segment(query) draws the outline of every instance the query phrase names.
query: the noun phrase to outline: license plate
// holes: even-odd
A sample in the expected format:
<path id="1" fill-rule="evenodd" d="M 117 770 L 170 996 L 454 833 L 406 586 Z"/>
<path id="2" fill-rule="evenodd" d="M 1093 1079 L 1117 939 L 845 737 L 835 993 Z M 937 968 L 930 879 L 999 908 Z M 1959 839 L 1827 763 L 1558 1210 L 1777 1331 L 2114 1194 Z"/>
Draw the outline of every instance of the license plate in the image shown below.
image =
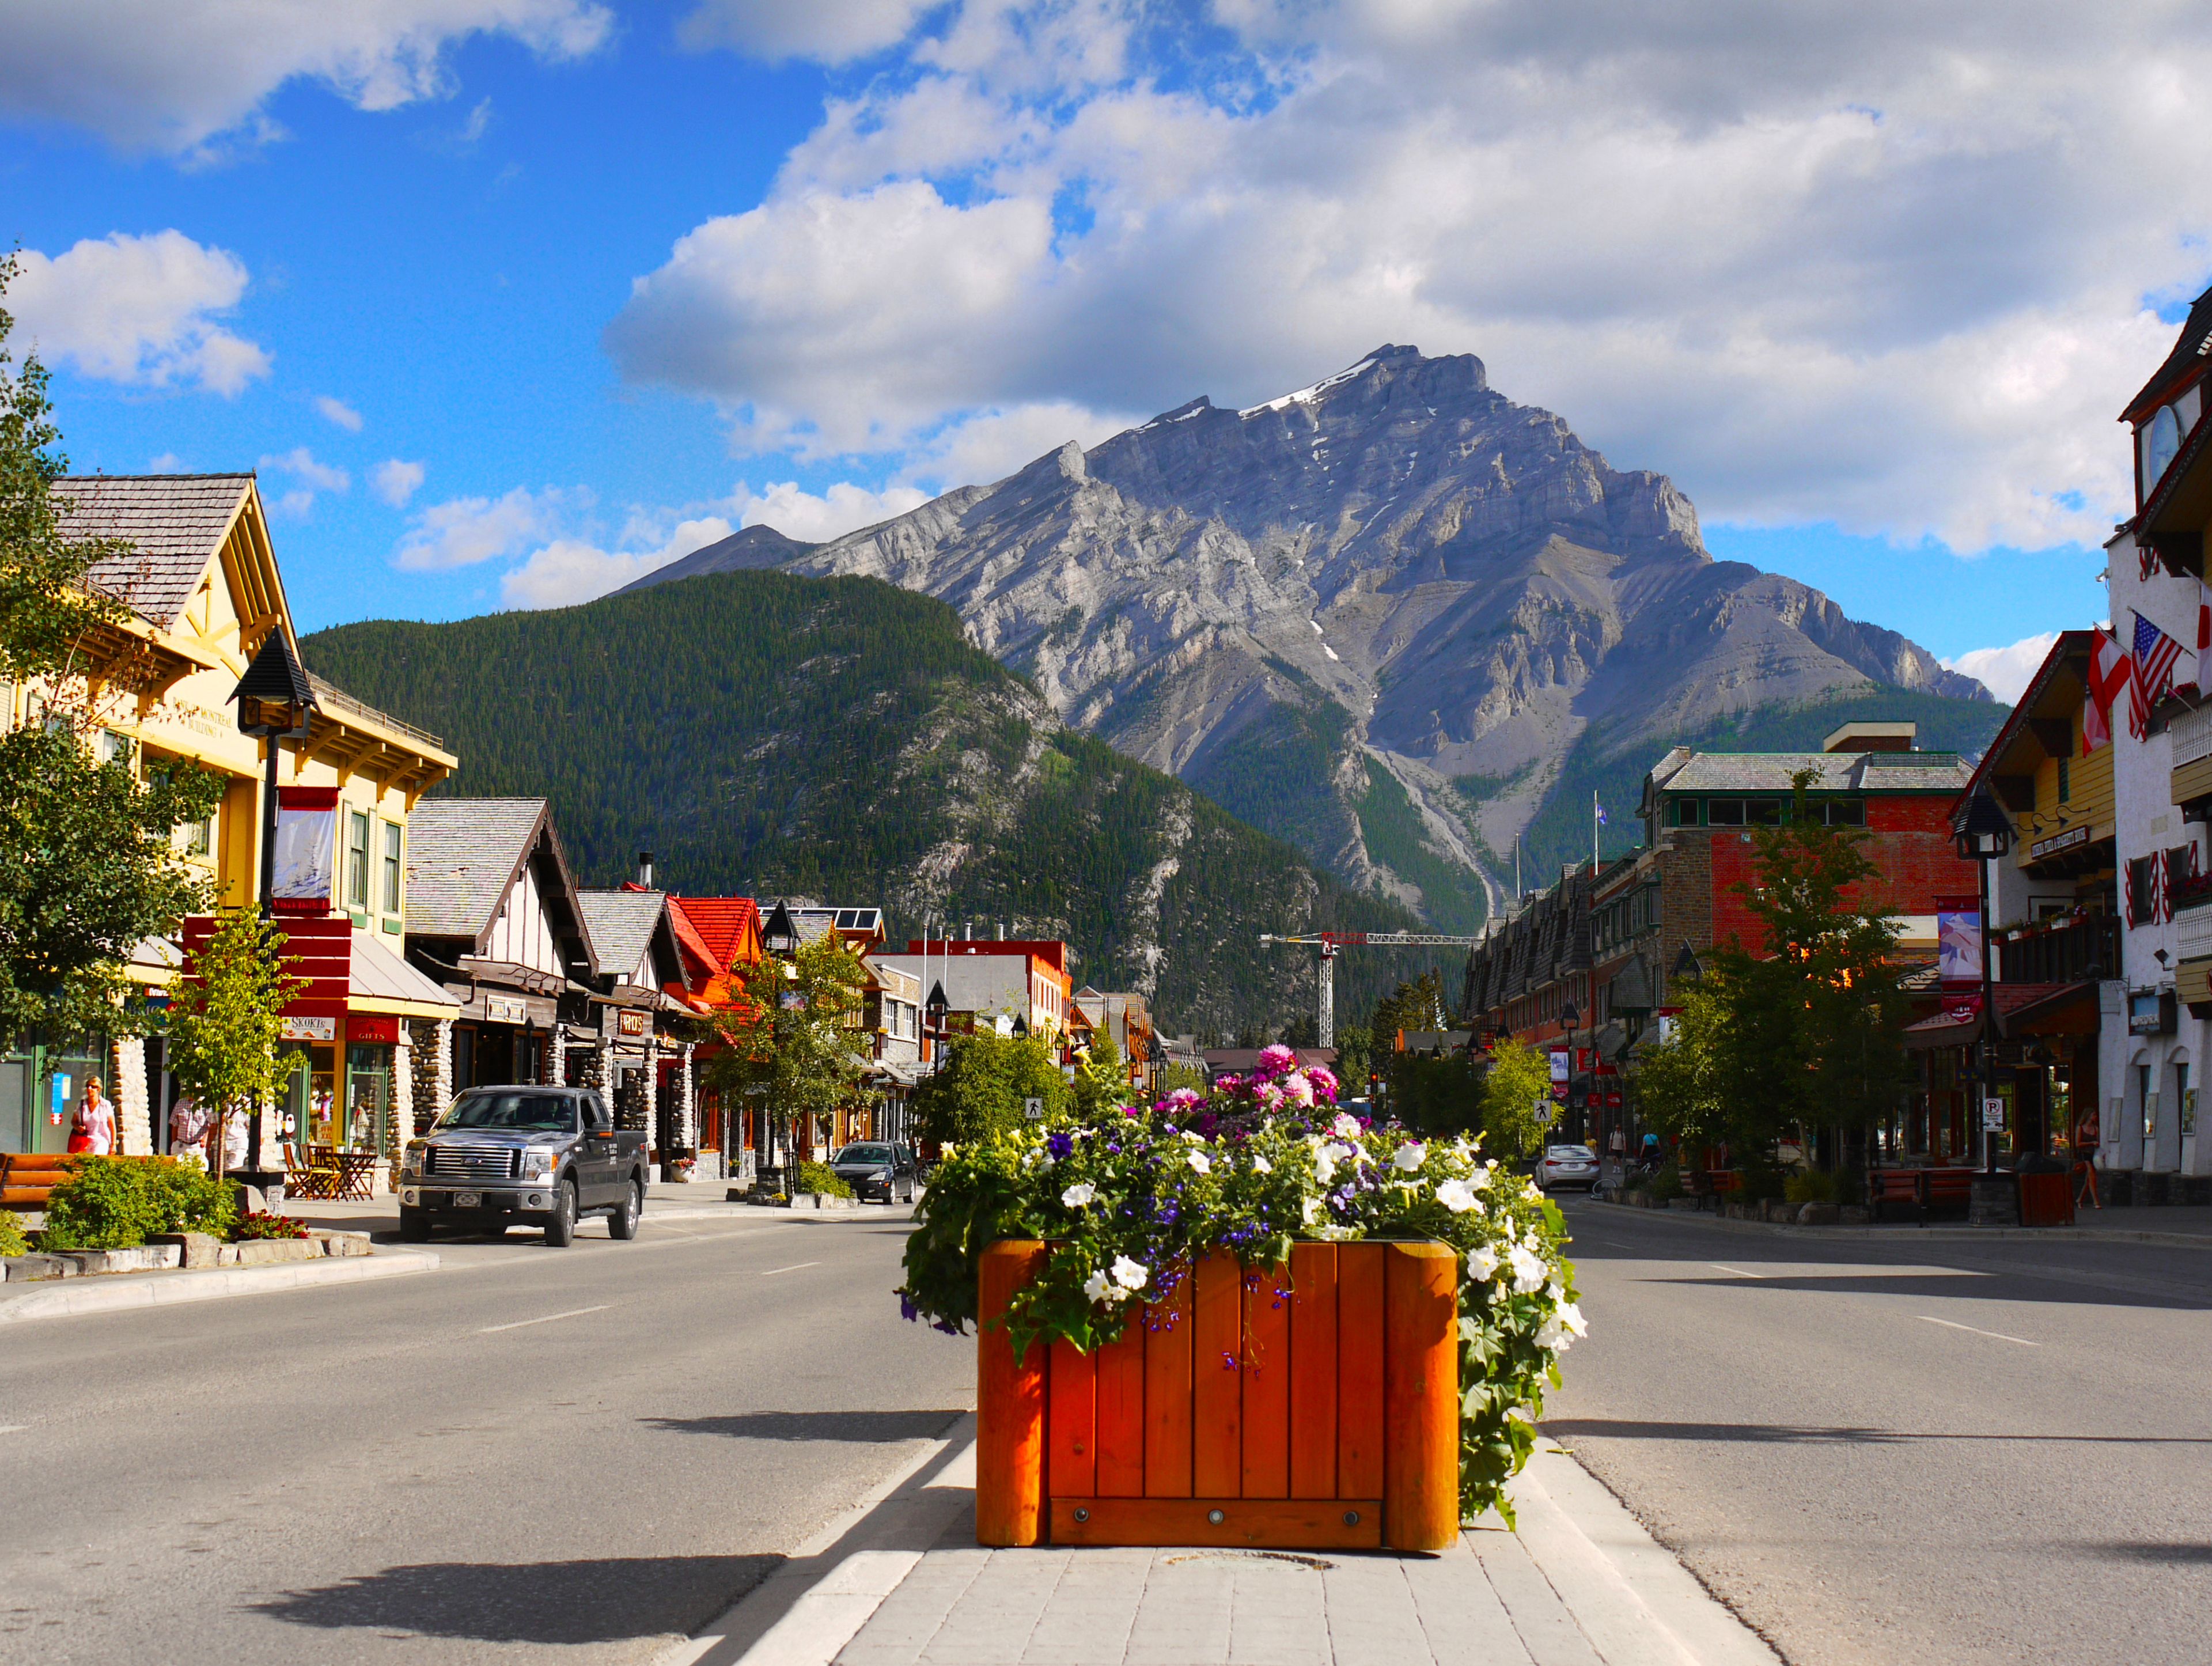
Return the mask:
<path id="1" fill-rule="evenodd" d="M 453 1195 L 453 1206 L 458 1208 L 475 1208 L 482 1206 L 482 1194 L 474 1192 L 458 1192 Z"/>

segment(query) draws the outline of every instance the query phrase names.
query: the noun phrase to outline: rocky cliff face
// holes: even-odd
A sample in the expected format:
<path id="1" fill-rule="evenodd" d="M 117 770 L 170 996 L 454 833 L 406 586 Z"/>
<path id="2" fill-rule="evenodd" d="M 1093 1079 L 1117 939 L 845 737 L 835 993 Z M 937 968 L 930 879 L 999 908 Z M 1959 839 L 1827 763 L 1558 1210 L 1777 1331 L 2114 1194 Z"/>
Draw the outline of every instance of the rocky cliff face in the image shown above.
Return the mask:
<path id="1" fill-rule="evenodd" d="M 978 644 L 1029 674 L 1069 721 L 1215 793 L 1242 816 L 1288 836 L 1346 877 L 1448 920 L 1478 916 L 1503 851 L 1540 806 L 1570 746 L 1595 723 L 1615 748 L 1636 748 L 1724 714 L 1874 684 L 1982 700 L 1987 693 L 1896 634 L 1854 622 L 1808 587 L 1707 556 L 1692 505 L 1662 475 L 1614 470 L 1553 414 L 1515 404 L 1490 388 L 1480 360 L 1386 345 L 1338 376 L 1247 410 L 1218 410 L 1202 397 L 1085 452 L 1073 442 L 995 485 L 961 488 L 891 521 L 813 547 L 754 527 L 648 576 L 646 585 L 739 565 L 872 575 L 951 601 Z"/>

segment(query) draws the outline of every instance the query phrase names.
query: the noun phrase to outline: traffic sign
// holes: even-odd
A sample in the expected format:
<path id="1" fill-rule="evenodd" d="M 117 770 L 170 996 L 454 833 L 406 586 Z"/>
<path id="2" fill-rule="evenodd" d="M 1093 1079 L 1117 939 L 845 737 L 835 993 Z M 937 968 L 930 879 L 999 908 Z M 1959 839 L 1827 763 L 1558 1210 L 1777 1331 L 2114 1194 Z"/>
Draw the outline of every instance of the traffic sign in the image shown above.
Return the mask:
<path id="1" fill-rule="evenodd" d="M 1039 1121 L 1044 1118 L 1044 1100 L 1041 1097 L 1030 1097 L 1024 1100 L 1024 1114 L 1026 1120 Z"/>

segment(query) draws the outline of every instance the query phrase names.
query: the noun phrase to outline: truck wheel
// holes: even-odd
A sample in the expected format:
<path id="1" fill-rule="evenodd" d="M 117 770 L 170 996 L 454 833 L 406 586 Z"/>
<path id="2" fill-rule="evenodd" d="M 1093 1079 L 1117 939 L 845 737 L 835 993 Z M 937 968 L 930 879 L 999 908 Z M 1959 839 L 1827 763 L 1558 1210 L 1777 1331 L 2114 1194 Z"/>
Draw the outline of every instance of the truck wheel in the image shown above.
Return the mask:
<path id="1" fill-rule="evenodd" d="M 633 1178 L 627 1190 L 623 1205 L 608 1217 L 609 1235 L 614 1239 L 627 1241 L 634 1238 L 638 1230 L 643 1205 L 641 1185 Z"/>
<path id="2" fill-rule="evenodd" d="M 579 1212 L 578 1198 L 574 1183 L 569 1180 L 562 1183 L 555 1195 L 552 1210 L 548 1215 L 544 1230 L 544 1241 L 550 1247 L 568 1247 L 573 1241 Z"/>
<path id="3" fill-rule="evenodd" d="M 399 1210 L 399 1235 L 404 1241 L 413 1243 L 428 1242 L 433 1235 L 433 1222 L 428 1212 L 402 1205 Z"/>

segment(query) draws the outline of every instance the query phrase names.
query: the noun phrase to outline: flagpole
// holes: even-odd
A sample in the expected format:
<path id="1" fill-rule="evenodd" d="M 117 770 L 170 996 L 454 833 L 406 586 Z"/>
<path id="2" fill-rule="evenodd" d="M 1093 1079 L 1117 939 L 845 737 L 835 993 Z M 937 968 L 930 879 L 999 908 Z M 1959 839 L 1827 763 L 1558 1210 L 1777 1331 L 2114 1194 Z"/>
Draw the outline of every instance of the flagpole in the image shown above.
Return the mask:
<path id="1" fill-rule="evenodd" d="M 1597 789 L 1593 787 L 1593 879 L 1597 875 L 1600 861 L 1600 826 L 1599 818 L 1601 810 Z"/>

